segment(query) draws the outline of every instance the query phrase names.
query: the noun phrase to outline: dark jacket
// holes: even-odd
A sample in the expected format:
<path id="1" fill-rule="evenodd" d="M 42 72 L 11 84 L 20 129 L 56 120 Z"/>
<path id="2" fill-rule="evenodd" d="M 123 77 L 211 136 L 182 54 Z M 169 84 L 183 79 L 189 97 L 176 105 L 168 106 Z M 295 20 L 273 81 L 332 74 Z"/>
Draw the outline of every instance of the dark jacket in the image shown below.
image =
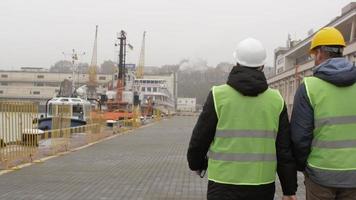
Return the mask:
<path id="1" fill-rule="evenodd" d="M 212 92 L 210 92 L 205 103 L 202 111 L 194 128 L 189 145 L 187 156 L 190 169 L 195 171 L 202 170 L 207 168 L 207 158 L 206 156 L 210 146 L 215 136 L 216 127 L 218 120 L 215 110 Z M 290 130 L 287 111 L 285 105 L 280 117 L 278 134 L 276 139 L 277 157 L 277 169 L 284 195 L 291 195 L 295 194 L 297 187 L 297 183 L 295 161 L 293 157 L 291 149 Z M 238 92 L 247 96 L 257 96 L 267 90 L 268 86 L 263 72 L 253 69 L 245 67 L 235 66 L 230 73 L 228 79 L 227 84 L 234 88 Z M 258 192 L 263 195 L 265 194 L 260 191 L 267 191 L 270 193 L 274 194 L 274 183 L 260 186 L 242 186 L 221 184 L 209 181 L 208 190 L 208 199 L 214 199 L 214 197 L 222 199 L 220 195 L 233 196 L 237 196 L 243 193 L 252 194 Z"/>
<path id="2" fill-rule="evenodd" d="M 305 171 L 306 167 L 307 159 L 309 155 L 311 150 L 311 146 L 313 138 L 314 120 L 314 111 L 310 103 L 306 90 L 304 83 L 303 82 L 297 90 L 295 95 L 292 116 L 291 117 L 291 135 L 293 143 L 293 150 L 297 164 L 297 169 L 300 171 Z M 314 76 L 335 85 L 339 87 L 344 87 L 352 85 L 356 82 L 356 69 L 353 64 L 348 61 L 344 58 L 333 58 L 329 59 L 322 63 L 314 69 Z M 326 186 L 335 187 L 339 186 L 337 182 L 326 184 Z M 318 182 L 314 177 L 310 177 L 313 181 Z M 328 176 L 335 181 L 338 180 L 334 177 Z M 309 174 L 312 176 L 314 174 Z M 323 180 L 320 184 L 322 184 Z"/>

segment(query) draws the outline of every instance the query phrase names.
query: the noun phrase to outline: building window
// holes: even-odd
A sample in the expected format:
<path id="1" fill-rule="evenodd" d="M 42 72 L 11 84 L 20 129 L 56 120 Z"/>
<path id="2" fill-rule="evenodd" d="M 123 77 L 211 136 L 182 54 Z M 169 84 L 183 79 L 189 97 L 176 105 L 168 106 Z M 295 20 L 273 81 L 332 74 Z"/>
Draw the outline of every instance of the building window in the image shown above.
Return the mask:
<path id="1" fill-rule="evenodd" d="M 157 92 L 157 88 L 153 88 L 153 92 Z"/>
<path id="2" fill-rule="evenodd" d="M 142 92 L 145 92 L 145 89 L 147 88 L 143 87 L 141 89 Z"/>
<path id="3" fill-rule="evenodd" d="M 279 73 L 283 72 L 283 67 L 279 67 L 281 68 L 277 68 L 277 73 Z"/>
<path id="4" fill-rule="evenodd" d="M 6 74 L 1 74 L 1 78 L 8 78 L 8 75 Z"/>
<path id="5" fill-rule="evenodd" d="M 3 94 L 4 93 L 3 90 L 0 90 L 0 94 Z"/>
<path id="6" fill-rule="evenodd" d="M 44 75 L 37 75 L 38 80 L 39 79 L 43 79 L 44 77 Z"/>
<path id="7" fill-rule="evenodd" d="M 33 94 L 36 95 L 40 95 L 40 91 L 34 91 Z"/>
<path id="8" fill-rule="evenodd" d="M 45 85 L 49 87 L 58 87 L 59 85 L 60 84 L 56 83 L 47 82 Z"/>
<path id="9" fill-rule="evenodd" d="M 302 56 L 297 58 L 295 61 L 297 65 L 301 65 L 306 63 L 310 61 L 311 59 L 312 61 L 312 57 L 308 54 L 306 54 Z"/>
<path id="10" fill-rule="evenodd" d="M 278 58 L 277 64 L 279 65 L 283 63 L 284 62 L 284 58 L 280 58 L 279 60 Z"/>
<path id="11" fill-rule="evenodd" d="M 101 76 L 100 75 L 99 80 L 106 80 L 106 77 L 105 76 Z"/>
<path id="12" fill-rule="evenodd" d="M 147 91 L 150 92 L 151 92 L 151 87 L 147 87 Z"/>
<path id="13" fill-rule="evenodd" d="M 44 85 L 44 83 L 37 82 L 37 84 L 35 81 L 34 86 L 43 87 Z"/>
<path id="14" fill-rule="evenodd" d="M 2 87 L 3 86 L 7 86 L 9 84 L 6 82 L 1 82 Z"/>

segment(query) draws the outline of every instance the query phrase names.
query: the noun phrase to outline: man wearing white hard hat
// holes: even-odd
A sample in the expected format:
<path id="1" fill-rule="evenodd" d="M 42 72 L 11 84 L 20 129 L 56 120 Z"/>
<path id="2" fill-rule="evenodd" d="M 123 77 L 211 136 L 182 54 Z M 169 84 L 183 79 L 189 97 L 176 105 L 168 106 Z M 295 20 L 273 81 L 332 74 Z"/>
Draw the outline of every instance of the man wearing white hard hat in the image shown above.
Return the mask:
<path id="1" fill-rule="evenodd" d="M 190 169 L 201 175 L 203 171 L 207 170 L 209 180 L 208 185 L 207 198 L 222 200 L 226 199 L 251 200 L 274 200 L 276 172 L 278 173 L 284 195 L 282 199 L 296 199 L 294 195 L 297 189 L 295 163 L 291 149 L 288 115 L 284 101 L 278 91 L 269 88 L 263 70 L 266 58 L 266 50 L 258 40 L 251 38 L 247 38 L 239 43 L 234 54 L 236 64 L 231 71 L 226 84 L 213 87 L 209 95 L 193 131 L 189 145 L 187 157 Z"/>

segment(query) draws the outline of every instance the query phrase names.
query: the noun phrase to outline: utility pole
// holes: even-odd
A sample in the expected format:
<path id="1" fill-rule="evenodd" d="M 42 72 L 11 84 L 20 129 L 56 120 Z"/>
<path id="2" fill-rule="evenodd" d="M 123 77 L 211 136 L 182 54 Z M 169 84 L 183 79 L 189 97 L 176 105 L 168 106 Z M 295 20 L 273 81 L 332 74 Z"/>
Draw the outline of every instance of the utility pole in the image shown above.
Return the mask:
<path id="1" fill-rule="evenodd" d="M 81 56 L 85 55 L 85 52 L 83 52 L 79 54 L 74 50 L 76 49 L 72 49 L 72 53 L 71 54 L 65 53 L 63 51 L 63 55 L 65 55 L 63 56 L 70 55 L 72 60 L 71 59 L 72 67 L 72 90 L 71 94 L 73 97 L 75 90 L 75 75 L 76 63 L 77 65 L 76 61 L 78 61 L 78 55 Z"/>

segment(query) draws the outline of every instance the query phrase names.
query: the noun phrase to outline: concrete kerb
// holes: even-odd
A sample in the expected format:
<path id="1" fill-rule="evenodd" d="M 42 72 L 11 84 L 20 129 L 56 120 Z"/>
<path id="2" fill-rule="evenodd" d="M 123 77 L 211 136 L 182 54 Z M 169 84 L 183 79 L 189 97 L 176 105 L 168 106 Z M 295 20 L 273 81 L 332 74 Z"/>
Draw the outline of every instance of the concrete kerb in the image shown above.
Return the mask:
<path id="1" fill-rule="evenodd" d="M 62 156 L 69 154 L 70 152 L 74 152 L 79 150 L 84 149 L 101 142 L 109 140 L 122 135 L 132 133 L 134 129 L 135 130 L 148 127 L 160 122 L 161 121 L 155 121 L 151 123 L 141 126 L 137 128 L 126 130 L 118 134 L 113 135 L 102 139 L 77 148 L 64 152 L 59 153 L 56 155 L 49 156 L 39 159 L 33 161 L 29 163 L 27 163 L 13 167 L 10 169 L 4 170 L 0 170 L 0 176 L 5 174 L 13 172 L 21 169 L 27 167 L 31 166 L 35 164 L 40 164 L 47 160 L 48 160 Z"/>

